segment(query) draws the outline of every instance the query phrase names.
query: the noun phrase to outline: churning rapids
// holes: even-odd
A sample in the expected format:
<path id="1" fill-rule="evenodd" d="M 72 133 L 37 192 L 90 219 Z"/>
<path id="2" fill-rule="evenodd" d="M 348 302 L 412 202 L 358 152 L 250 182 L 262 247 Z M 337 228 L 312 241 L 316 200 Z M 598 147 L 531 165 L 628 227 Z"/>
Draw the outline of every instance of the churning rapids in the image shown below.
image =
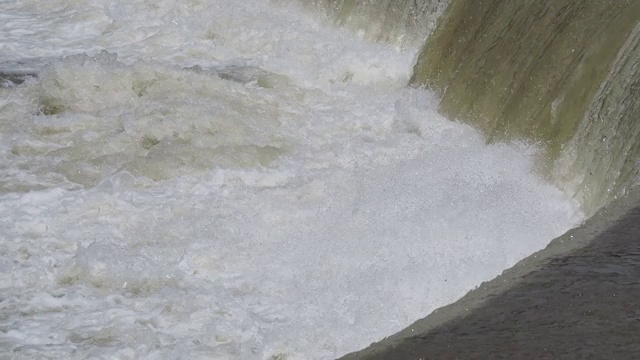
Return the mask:
<path id="1" fill-rule="evenodd" d="M 0 355 L 12 358 L 101 359 L 330 359 L 361 348 L 404 327 L 463 294 L 538 249 L 583 219 L 577 205 L 535 174 L 536 147 L 525 144 L 486 144 L 479 131 L 436 114 L 437 101 L 428 91 L 406 87 L 418 49 L 369 42 L 293 5 L 271 4 L 264 0 L 119 1 L 115 0 L 0 0 L 0 72 L 36 73 L 19 85 L 4 80 L 0 94 Z"/>

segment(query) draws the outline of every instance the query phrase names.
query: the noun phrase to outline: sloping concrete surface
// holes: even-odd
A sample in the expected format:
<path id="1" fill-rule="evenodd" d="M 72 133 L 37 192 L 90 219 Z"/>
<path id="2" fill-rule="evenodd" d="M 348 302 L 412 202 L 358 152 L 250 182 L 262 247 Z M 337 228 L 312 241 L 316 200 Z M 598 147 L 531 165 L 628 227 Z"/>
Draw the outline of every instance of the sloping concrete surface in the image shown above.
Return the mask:
<path id="1" fill-rule="evenodd" d="M 547 249 L 533 255 L 490 282 L 484 284 L 457 302 L 440 309 L 401 332 L 359 352 L 347 355 L 343 359 L 387 359 L 391 360 L 414 359 L 534 359 L 581 358 L 640 359 L 640 204 L 634 195 L 623 204 L 610 205 L 580 227 L 553 241 Z"/>

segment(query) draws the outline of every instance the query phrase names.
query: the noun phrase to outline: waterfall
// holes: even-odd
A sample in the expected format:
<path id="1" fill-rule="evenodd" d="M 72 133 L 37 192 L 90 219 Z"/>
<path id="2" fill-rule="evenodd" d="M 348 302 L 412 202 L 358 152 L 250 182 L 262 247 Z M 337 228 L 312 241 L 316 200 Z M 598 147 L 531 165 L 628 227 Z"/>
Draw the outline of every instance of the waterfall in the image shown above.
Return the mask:
<path id="1" fill-rule="evenodd" d="M 544 173 L 581 202 L 587 214 L 591 214 L 607 202 L 624 193 L 638 182 L 639 163 L 638 112 L 637 90 L 640 77 L 637 27 L 640 20 L 640 2 L 574 0 L 561 2 L 476 0 L 460 0 L 452 2 L 420 54 L 411 81 L 414 86 L 428 86 L 441 95 L 440 111 L 450 118 L 468 122 L 483 130 L 489 142 L 517 139 L 524 139 L 542 144 L 547 151 L 543 167 Z"/>

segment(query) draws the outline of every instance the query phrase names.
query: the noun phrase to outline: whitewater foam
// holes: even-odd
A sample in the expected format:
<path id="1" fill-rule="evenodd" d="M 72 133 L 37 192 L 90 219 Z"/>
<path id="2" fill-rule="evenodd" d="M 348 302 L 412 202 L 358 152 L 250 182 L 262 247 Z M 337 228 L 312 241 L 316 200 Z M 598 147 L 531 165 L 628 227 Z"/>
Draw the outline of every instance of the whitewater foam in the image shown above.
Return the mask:
<path id="1" fill-rule="evenodd" d="M 15 87 L 0 88 L 0 352 L 26 358 L 43 354 L 55 358 L 151 358 L 328 359 L 353 351 L 397 330 L 458 297 L 550 241 L 582 218 L 575 204 L 532 172 L 537 149 L 527 144 L 487 144 L 476 130 L 437 115 L 434 96 L 423 90 L 405 88 L 416 51 L 401 52 L 391 46 L 365 42 L 343 31 L 327 28 L 296 7 L 275 7 L 263 1 L 116 2 L 49 2 L 45 10 L 32 1 L 2 2 L 7 21 L 0 28 L 7 63 L 29 63 L 39 76 Z"/>

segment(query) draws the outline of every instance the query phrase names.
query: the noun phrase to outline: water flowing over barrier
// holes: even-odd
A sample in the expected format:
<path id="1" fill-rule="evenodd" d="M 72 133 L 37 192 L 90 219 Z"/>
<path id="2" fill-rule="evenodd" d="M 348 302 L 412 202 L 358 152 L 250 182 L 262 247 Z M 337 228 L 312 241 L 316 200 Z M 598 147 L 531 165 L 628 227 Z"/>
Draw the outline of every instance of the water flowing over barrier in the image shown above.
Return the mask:
<path id="1" fill-rule="evenodd" d="M 638 222 L 640 211 L 640 42 L 640 2 L 572 0 L 562 1 L 536 1 L 452 0 L 419 55 L 410 84 L 435 90 L 440 96 L 439 111 L 450 119 L 472 124 L 483 131 L 489 143 L 524 139 L 538 143 L 546 150 L 539 161 L 539 171 L 579 202 L 590 218 L 579 227 L 554 240 L 547 248 L 530 256 L 492 281 L 484 283 L 459 301 L 437 310 L 398 333 L 342 359 L 446 358 L 450 357 L 475 358 L 502 355 L 507 357 L 574 356 L 608 356 L 614 353 L 626 357 L 637 352 L 637 327 L 625 307 L 639 294 L 634 277 L 637 261 Z M 584 317 L 600 307 L 608 308 L 592 320 Z M 563 300 L 551 301 L 554 292 L 563 293 Z M 584 347 L 585 337 L 599 334 L 589 340 L 592 347 Z M 589 298 L 578 299 L 583 293 L 591 294 Z"/>
<path id="2" fill-rule="evenodd" d="M 552 162 L 539 161 L 542 171 L 591 209 L 626 191 L 637 177 L 633 154 L 638 148 L 632 140 L 634 129 L 637 53 L 636 5 L 626 3 L 619 9 L 577 1 L 542 6 L 533 2 L 504 6 L 487 2 L 427 0 L 406 1 L 250 0 L 92 0 L 72 1 L 7 0 L 0 2 L 0 263 L 0 357 L 76 359 L 95 358 L 219 358 L 269 360 L 331 359 L 361 348 L 450 303 L 544 246 L 585 218 L 578 204 L 537 172 L 541 147 Z M 528 51 L 525 43 L 511 49 L 513 89 L 523 100 L 505 105 L 488 99 L 505 97 L 498 83 L 497 69 L 484 56 L 500 42 L 536 41 L 538 32 L 548 46 L 536 45 L 541 56 Z M 438 66 L 454 66 L 441 83 L 419 77 L 432 51 L 448 59 Z M 526 88 L 536 87 L 542 109 L 552 108 L 552 119 L 521 126 L 523 131 L 508 130 L 512 125 L 542 118 Z M 439 50 L 436 45 L 462 19 L 462 34 Z M 567 237 L 550 245 L 553 255 L 581 242 Z M 489 18 L 511 15 L 515 25 L 504 30 Z M 532 26 L 554 14 L 555 33 L 543 36 L 547 26 Z M 497 39 L 487 46 L 481 38 L 465 39 L 483 33 Z M 613 33 L 605 42 L 599 36 L 603 25 Z M 555 72 L 559 54 L 569 64 Z M 621 131 L 605 125 L 614 116 Z M 583 117 L 606 122 L 592 127 Z M 514 117 L 496 117 L 512 107 Z M 574 235 L 600 228 L 582 226 Z M 451 98 L 458 80 L 460 100 Z M 607 21 L 591 23 L 598 13 Z M 503 288 L 491 286 L 487 297 Z M 615 181 L 604 176 L 615 169 Z"/>
<path id="3" fill-rule="evenodd" d="M 426 86 L 441 93 L 440 111 L 450 118 L 472 123 L 487 134 L 489 141 L 523 138 L 542 142 L 555 165 L 547 164 L 547 172 L 557 183 L 581 202 L 587 213 L 591 214 L 615 197 L 622 195 L 640 181 L 640 102 L 638 92 L 640 81 L 639 31 L 640 2 L 572 0 L 564 1 L 529 1 L 453 0 L 434 33 L 425 44 L 415 67 L 411 84 Z"/>
<path id="4" fill-rule="evenodd" d="M 596 94 L 587 113 L 583 118 L 574 137 L 569 143 L 566 151 L 562 153 L 555 168 L 556 181 L 570 191 L 573 190 L 587 209 L 596 209 L 616 197 L 627 195 L 630 188 L 640 182 L 640 23 L 637 23 L 631 35 L 620 51 L 617 58 L 613 63 L 607 77 Z"/>
<path id="5" fill-rule="evenodd" d="M 403 44 L 409 44 L 422 43 L 433 28 L 437 19 L 446 6 L 448 0 L 312 0 L 302 0 L 303 4 L 312 9 L 327 14 L 334 24 L 346 27 L 360 34 L 367 39 L 372 40 Z"/>
<path id="6" fill-rule="evenodd" d="M 547 152 L 539 167 L 542 173 L 582 204 L 587 214 L 592 214 L 609 201 L 625 194 L 632 187 L 640 183 L 640 104 L 637 93 L 640 80 L 640 2 L 571 0 L 554 2 L 530 1 L 505 2 L 493 0 L 352 1 L 305 0 L 304 4 L 329 16 L 336 25 L 344 26 L 360 33 L 367 39 L 396 43 L 424 41 L 410 84 L 434 90 L 441 95 L 440 111 L 449 118 L 470 123 L 484 131 L 489 142 L 519 139 L 525 139 L 542 144 Z M 434 32 L 434 25 L 446 8 Z"/>

